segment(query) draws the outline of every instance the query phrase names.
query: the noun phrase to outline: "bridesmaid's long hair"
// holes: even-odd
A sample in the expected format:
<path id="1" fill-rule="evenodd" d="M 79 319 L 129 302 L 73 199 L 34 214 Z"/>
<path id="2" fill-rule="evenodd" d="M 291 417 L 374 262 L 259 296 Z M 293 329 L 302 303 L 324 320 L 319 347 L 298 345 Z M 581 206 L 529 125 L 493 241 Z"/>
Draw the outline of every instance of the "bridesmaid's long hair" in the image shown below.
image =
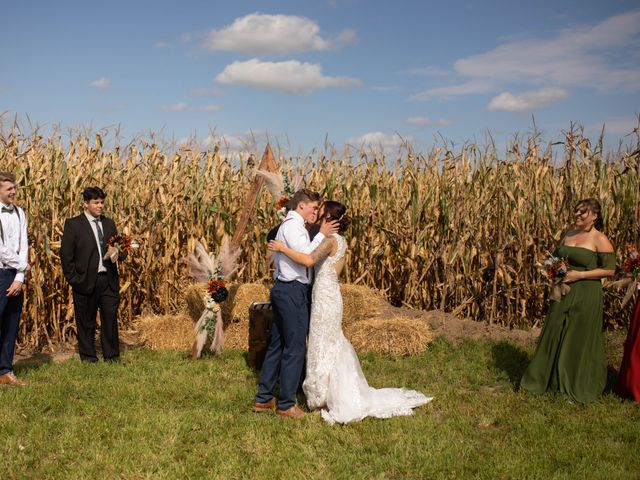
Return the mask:
<path id="1" fill-rule="evenodd" d="M 597 215 L 593 225 L 598 231 L 602 232 L 604 227 L 601 210 L 601 206 L 598 200 L 594 198 L 587 198 L 579 201 L 574 208 L 574 212 L 579 208 L 583 206 L 587 207 L 589 211 Z"/>
<path id="2" fill-rule="evenodd" d="M 339 224 L 339 233 L 343 232 L 347 229 L 351 222 L 351 219 L 346 214 L 347 207 L 343 204 L 338 202 L 332 201 L 326 201 L 323 203 L 324 211 L 324 218 L 328 221 L 338 220 Z"/>

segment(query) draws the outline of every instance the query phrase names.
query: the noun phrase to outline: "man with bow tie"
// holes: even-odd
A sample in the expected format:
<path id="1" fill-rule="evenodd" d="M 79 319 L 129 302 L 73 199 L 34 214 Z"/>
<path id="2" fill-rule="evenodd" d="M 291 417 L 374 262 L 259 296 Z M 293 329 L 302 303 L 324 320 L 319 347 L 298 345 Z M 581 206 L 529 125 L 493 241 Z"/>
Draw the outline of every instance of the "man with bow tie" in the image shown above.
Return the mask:
<path id="1" fill-rule="evenodd" d="M 13 358 L 17 336 L 19 321 L 23 303 L 23 286 L 25 274 L 29 269 L 28 260 L 28 250 L 27 223 L 24 211 L 13 203 L 17 194 L 16 179 L 12 173 L 0 172 L 0 384 L 21 386 L 26 385 L 25 381 L 17 378 L 13 371 Z"/>
<path id="2" fill-rule="evenodd" d="M 120 358 L 117 317 L 119 304 L 119 279 L 117 265 L 109 257 L 105 258 L 108 248 L 107 244 L 109 239 L 117 235 L 115 222 L 103 215 L 106 194 L 100 187 L 88 187 L 83 190 L 83 204 L 84 212 L 77 216 L 69 219 L 65 222 L 60 252 L 63 274 L 72 288 L 76 323 L 79 355 L 82 362 L 91 363 L 97 362 L 97 358 L 94 341 L 96 326 L 96 314 L 100 310 L 102 352 L 104 360 L 121 363 Z"/>

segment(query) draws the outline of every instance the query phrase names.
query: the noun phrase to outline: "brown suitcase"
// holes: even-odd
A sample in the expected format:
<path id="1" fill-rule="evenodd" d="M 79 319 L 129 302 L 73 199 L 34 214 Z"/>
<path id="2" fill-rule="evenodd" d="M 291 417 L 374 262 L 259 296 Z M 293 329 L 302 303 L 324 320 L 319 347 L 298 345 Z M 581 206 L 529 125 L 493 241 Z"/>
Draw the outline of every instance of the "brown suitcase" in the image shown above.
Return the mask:
<path id="1" fill-rule="evenodd" d="M 248 355 L 247 360 L 248 366 L 257 370 L 261 369 L 268 346 L 271 338 L 272 310 L 270 302 L 253 302 L 249 308 L 249 324 Z"/>

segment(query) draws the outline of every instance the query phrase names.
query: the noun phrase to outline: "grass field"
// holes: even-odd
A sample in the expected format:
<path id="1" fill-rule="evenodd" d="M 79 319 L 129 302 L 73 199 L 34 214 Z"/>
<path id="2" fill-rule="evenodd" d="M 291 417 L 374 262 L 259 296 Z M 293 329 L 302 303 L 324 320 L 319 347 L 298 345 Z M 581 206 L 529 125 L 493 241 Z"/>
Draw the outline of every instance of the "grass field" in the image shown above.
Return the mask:
<path id="1" fill-rule="evenodd" d="M 103 364 L 85 365 L 74 359 L 60 364 L 46 363 L 36 366 L 18 365 L 17 373 L 31 383 L 27 388 L 0 388 L 0 453 L 0 479 L 48 478 L 269 478 L 585 478 L 628 479 L 640 476 L 640 406 L 607 393 L 598 402 L 584 407 L 552 394 L 538 397 L 514 390 L 532 351 L 508 342 L 466 342 L 455 346 L 439 338 L 424 355 L 403 358 L 369 355 L 361 358 L 365 373 L 373 386 L 406 386 L 436 397 L 432 403 L 417 410 L 413 416 L 385 420 L 369 419 L 347 426 L 329 426 L 315 413 L 297 422 L 267 414 L 252 414 L 249 409 L 255 390 L 256 375 L 246 367 L 244 352 L 227 350 L 220 358 L 208 358 L 195 362 L 184 360 L 179 352 L 160 352 L 138 349 L 126 352 L 127 366 Z M 612 368 L 617 370 L 620 353 L 620 335 L 607 336 L 608 357 Z"/>

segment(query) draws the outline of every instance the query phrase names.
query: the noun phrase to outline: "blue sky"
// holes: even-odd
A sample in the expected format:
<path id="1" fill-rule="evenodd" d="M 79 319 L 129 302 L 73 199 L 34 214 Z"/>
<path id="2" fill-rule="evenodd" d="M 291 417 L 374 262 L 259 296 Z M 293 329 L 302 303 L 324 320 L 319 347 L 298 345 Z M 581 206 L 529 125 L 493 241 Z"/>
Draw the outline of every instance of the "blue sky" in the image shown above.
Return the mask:
<path id="1" fill-rule="evenodd" d="M 442 137 L 459 145 L 466 141 L 485 144 L 488 131 L 499 143 L 532 130 L 532 115 L 547 141 L 555 139 L 574 122 L 580 123 L 594 140 L 605 122 L 608 144 L 615 145 L 636 127 L 640 106 L 640 1 L 617 0 L 599 1 L 380 1 L 346 0 L 227 2 L 196 0 L 170 1 L 3 1 L 0 35 L 0 110 L 4 124 L 15 116 L 48 127 L 58 123 L 63 129 L 91 127 L 94 131 L 118 124 L 123 140 L 150 130 L 179 142 L 195 135 L 202 144 L 221 136 L 234 147 L 253 135 L 260 145 L 268 139 L 293 153 L 323 148 L 326 139 L 339 150 L 346 143 L 358 146 L 364 142 L 393 148 L 403 137 L 424 149 Z"/>

